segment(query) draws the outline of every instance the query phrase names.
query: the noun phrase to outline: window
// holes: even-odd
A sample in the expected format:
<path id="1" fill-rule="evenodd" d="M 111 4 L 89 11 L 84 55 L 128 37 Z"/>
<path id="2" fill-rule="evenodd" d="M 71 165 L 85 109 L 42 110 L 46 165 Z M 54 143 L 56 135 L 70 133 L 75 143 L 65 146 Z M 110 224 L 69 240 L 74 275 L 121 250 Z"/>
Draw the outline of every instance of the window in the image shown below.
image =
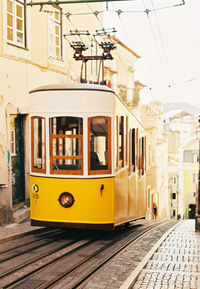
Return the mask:
<path id="1" fill-rule="evenodd" d="M 125 146 L 125 165 L 127 165 L 128 159 L 128 116 L 126 116 L 125 126 L 124 135 L 125 133 L 124 139 L 125 143 L 124 148 Z"/>
<path id="2" fill-rule="evenodd" d="M 15 156 L 16 154 L 16 136 L 15 131 L 16 127 L 15 124 L 15 120 L 17 116 L 18 115 L 10 115 L 10 152 L 11 156 Z"/>
<path id="3" fill-rule="evenodd" d="M 15 145 L 15 130 L 11 130 L 10 133 L 10 147 L 11 145 L 10 149 L 11 155 L 15 155 L 16 154 Z"/>
<path id="4" fill-rule="evenodd" d="M 111 119 L 108 117 L 98 116 L 100 117 L 93 117 L 88 119 L 88 168 L 89 174 L 106 174 L 111 173 Z"/>
<path id="5" fill-rule="evenodd" d="M 139 131 L 137 127 L 136 132 L 136 143 L 135 148 L 136 152 L 135 150 L 135 155 L 136 157 L 135 156 L 136 163 L 135 163 L 138 169 L 139 167 Z"/>
<path id="6" fill-rule="evenodd" d="M 139 175 L 144 175 L 145 169 L 145 137 L 143 137 L 139 139 Z"/>
<path id="7" fill-rule="evenodd" d="M 52 7 L 53 6 L 50 7 L 51 11 L 49 15 L 49 55 L 52 57 L 61 59 L 62 57 L 62 25 L 61 12 L 60 8 Z"/>
<path id="8" fill-rule="evenodd" d="M 132 171 L 135 171 L 136 161 L 136 138 L 135 129 L 132 129 Z"/>
<path id="9" fill-rule="evenodd" d="M 46 155 L 45 150 L 46 152 L 45 132 L 45 119 L 40 117 L 32 117 L 31 120 L 31 141 L 32 161 L 32 171 L 35 172 L 45 173 L 46 171 Z"/>
<path id="10" fill-rule="evenodd" d="M 136 160 L 136 130 L 134 129 L 130 129 L 129 133 L 130 145 L 130 151 L 129 158 L 130 156 L 129 167 L 129 171 L 131 172 L 135 172 Z"/>
<path id="11" fill-rule="evenodd" d="M 118 142 L 119 148 L 119 168 L 125 167 L 124 166 L 124 118 L 122 115 L 119 119 L 119 144 Z"/>
<path id="12" fill-rule="evenodd" d="M 50 119 L 50 172 L 53 174 L 83 174 L 83 119 L 78 117 L 56 117 Z"/>
<path id="13" fill-rule="evenodd" d="M 147 189 L 147 208 L 150 209 L 151 199 L 151 191 L 149 186 Z"/>
<path id="14" fill-rule="evenodd" d="M 116 151 L 115 158 L 115 168 L 116 170 L 118 169 L 119 159 L 119 155 L 118 144 L 119 128 L 118 117 L 117 115 L 115 120 L 116 122 L 115 140 L 115 153 Z"/>
<path id="15" fill-rule="evenodd" d="M 22 47 L 25 47 L 25 0 L 7 0 L 7 38 L 8 42 Z"/>
<path id="16" fill-rule="evenodd" d="M 172 199 L 175 200 L 176 198 L 176 193 L 172 193 Z"/>

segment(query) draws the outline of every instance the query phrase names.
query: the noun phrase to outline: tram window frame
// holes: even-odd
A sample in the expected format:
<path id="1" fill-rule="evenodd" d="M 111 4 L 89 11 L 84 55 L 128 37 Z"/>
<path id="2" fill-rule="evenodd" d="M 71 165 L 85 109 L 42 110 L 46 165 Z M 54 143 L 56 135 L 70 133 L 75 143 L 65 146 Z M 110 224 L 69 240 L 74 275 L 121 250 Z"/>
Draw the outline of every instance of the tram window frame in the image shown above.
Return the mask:
<path id="1" fill-rule="evenodd" d="M 125 167 L 128 163 L 128 150 L 129 146 L 128 141 L 128 116 L 126 116 L 125 121 L 124 137 L 124 148 L 125 152 L 124 161 Z"/>
<path id="2" fill-rule="evenodd" d="M 137 127 L 136 132 L 136 145 L 135 146 L 136 152 L 135 156 L 136 155 L 135 159 L 136 161 L 136 167 L 139 171 L 139 130 Z"/>
<path id="3" fill-rule="evenodd" d="M 125 158 L 124 153 L 124 142 L 125 144 L 124 139 L 124 116 L 120 116 L 119 119 L 119 125 L 118 142 L 119 158 L 119 169 L 120 169 L 124 167 L 124 162 Z"/>
<path id="4" fill-rule="evenodd" d="M 129 156 L 129 172 L 131 173 L 135 172 L 136 168 L 136 130 L 137 129 L 133 128 L 129 130 L 129 146 L 130 148 L 129 153 L 130 151 Z"/>
<path id="5" fill-rule="evenodd" d="M 46 119 L 44 117 L 34 116 L 35 117 L 31 117 L 31 166 L 32 172 L 43 173 L 45 174 L 46 172 Z M 39 149 L 42 149 L 44 153 L 44 160 L 40 162 L 44 164 L 44 168 L 38 168 L 34 167 L 34 160 L 35 162 L 34 154 L 34 147 L 35 149 L 34 140 L 34 121 L 35 119 L 42 120 L 44 121 L 44 125 L 43 129 L 44 137 L 43 135 L 44 140 L 44 144 L 42 141 L 41 143 L 41 148 Z"/>
<path id="6" fill-rule="evenodd" d="M 116 131 L 115 129 L 115 143 L 116 141 L 115 146 L 115 171 L 118 171 L 119 167 L 119 145 L 118 147 L 119 141 L 119 118 L 117 115 L 115 118 Z"/>
<path id="7" fill-rule="evenodd" d="M 140 139 L 139 137 L 139 176 L 143 176 L 145 173 L 145 168 L 146 156 L 144 155 L 146 155 L 145 151 L 146 153 L 145 146 L 145 137 L 141 137 Z"/>
<path id="8" fill-rule="evenodd" d="M 105 116 L 94 116 L 88 118 L 88 175 L 96 175 L 107 174 L 111 174 L 111 133 L 111 117 Z M 98 167 L 93 169 L 91 169 L 91 152 L 92 154 L 91 147 L 91 121 L 98 118 L 107 120 L 107 137 L 106 144 L 107 150 L 105 151 L 106 153 L 107 163 L 108 165 L 103 165 L 99 164 L 99 169 Z M 99 157 L 96 154 L 96 153 L 94 150 L 95 156 L 95 157 Z M 103 167 L 106 166 L 107 166 L 107 169 L 104 169 Z M 102 168 L 101 170 L 101 166 L 102 166 Z"/>
<path id="9" fill-rule="evenodd" d="M 53 174 L 74 175 L 83 175 L 83 164 L 84 166 L 83 159 L 83 119 L 82 117 L 70 116 L 57 116 L 55 117 L 51 117 L 49 120 L 49 134 L 50 156 L 50 173 Z M 53 123 L 54 119 L 60 119 L 60 122 L 62 122 L 62 118 L 72 118 L 81 120 L 81 127 L 79 128 L 81 133 L 77 134 L 66 134 L 66 132 L 70 130 L 65 130 L 65 134 L 63 134 L 63 130 L 59 130 L 59 134 L 56 130 L 60 129 L 56 122 L 56 128 L 53 128 Z M 76 142 L 75 145 L 76 146 L 80 144 L 80 148 L 79 146 L 80 151 L 77 152 L 81 153 L 77 155 L 55 154 L 54 153 L 54 146 L 56 145 L 56 150 L 60 150 L 57 147 L 59 147 L 60 145 L 60 139 L 62 143 L 61 145 L 64 153 L 64 147 L 66 144 L 66 139 L 70 140 L 70 138 L 73 143 L 73 139 L 81 141 L 77 144 Z M 80 169 L 70 169 L 70 166 L 75 168 L 76 166 L 77 165 L 69 164 L 65 164 L 62 166 L 69 166 L 69 169 L 62 169 L 56 164 L 54 164 L 54 160 L 58 160 L 63 161 L 71 160 L 80 161 Z M 53 144 L 54 140 L 57 140 L 55 144 Z M 72 132 L 74 130 L 72 129 L 71 129 Z"/>

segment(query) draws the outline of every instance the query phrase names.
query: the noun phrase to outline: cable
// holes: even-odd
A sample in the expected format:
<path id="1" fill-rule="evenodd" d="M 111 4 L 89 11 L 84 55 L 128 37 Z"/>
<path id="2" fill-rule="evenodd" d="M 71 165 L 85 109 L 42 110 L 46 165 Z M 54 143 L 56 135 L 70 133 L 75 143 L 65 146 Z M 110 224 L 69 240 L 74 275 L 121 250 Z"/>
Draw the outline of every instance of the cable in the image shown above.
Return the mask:
<path id="1" fill-rule="evenodd" d="M 115 12 L 117 12 L 118 18 L 118 20 L 119 18 L 122 25 L 122 28 L 124 32 L 127 37 L 125 37 L 129 40 L 126 42 L 128 42 L 130 47 L 135 47 L 135 45 L 132 41 L 132 38 L 130 37 L 128 32 L 126 28 L 124 27 L 126 27 L 123 20 L 122 21 L 121 14 L 124 12 L 120 9 L 117 10 L 113 2 L 111 2 L 113 7 L 115 8 Z M 119 35 L 118 38 L 120 38 Z"/>
<path id="2" fill-rule="evenodd" d="M 159 56 L 159 57 L 161 61 L 162 64 L 163 61 L 163 57 L 161 52 L 160 47 L 157 40 L 153 27 L 152 23 L 151 22 L 148 12 L 147 12 L 147 16 L 150 26 L 152 33 L 156 46 Z M 169 76 L 165 66 L 163 66 L 165 74 L 166 74 L 166 78 L 169 79 Z M 145 5 L 144 0 L 141 0 L 144 6 L 145 10 L 148 11 L 148 9 L 146 9 Z"/>
<path id="3" fill-rule="evenodd" d="M 152 5 L 154 12 L 155 17 L 158 30 L 158 31 L 160 38 L 161 42 L 164 52 L 167 64 L 169 68 L 169 72 L 171 75 L 171 79 L 174 84 L 174 78 L 173 74 L 171 70 L 171 66 L 169 60 L 166 48 L 163 37 L 161 31 L 158 19 L 154 5 L 153 0 L 151 0 Z"/>

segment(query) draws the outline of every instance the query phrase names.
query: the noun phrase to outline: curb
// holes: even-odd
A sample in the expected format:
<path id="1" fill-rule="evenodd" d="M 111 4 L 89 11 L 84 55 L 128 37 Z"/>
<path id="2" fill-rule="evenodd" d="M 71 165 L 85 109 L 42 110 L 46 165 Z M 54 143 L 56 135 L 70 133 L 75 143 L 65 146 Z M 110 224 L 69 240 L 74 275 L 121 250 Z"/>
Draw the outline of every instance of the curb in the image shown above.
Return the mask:
<path id="1" fill-rule="evenodd" d="M 32 227 L 28 228 L 28 229 L 21 232 L 14 232 L 13 234 L 11 231 L 9 236 L 7 236 L 0 238 L 0 244 L 1 244 L 8 241 L 14 240 L 20 237 L 22 237 L 28 235 L 32 233 L 36 233 L 42 230 L 44 230 L 44 228 L 42 227 L 37 227 L 33 228 Z M 1 229 L 0 227 L 0 231 L 1 233 Z M 18 225 L 17 223 L 16 225 Z M 5 230 L 5 227 L 4 228 Z"/>

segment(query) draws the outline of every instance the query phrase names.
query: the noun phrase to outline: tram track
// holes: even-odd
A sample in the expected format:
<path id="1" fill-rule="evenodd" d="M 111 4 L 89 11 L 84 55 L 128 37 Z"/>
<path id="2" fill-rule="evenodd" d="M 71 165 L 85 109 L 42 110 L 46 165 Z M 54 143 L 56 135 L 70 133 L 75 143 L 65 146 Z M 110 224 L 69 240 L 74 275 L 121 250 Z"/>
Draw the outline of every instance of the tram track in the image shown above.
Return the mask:
<path id="1" fill-rule="evenodd" d="M 160 224 L 155 225 L 151 225 L 146 227 L 146 226 L 138 230 L 136 234 L 133 236 L 128 233 L 122 234 L 119 239 L 120 240 L 115 240 L 99 250 L 90 256 L 89 256 L 83 261 L 64 273 L 56 278 L 52 281 L 40 287 L 40 289 L 51 288 L 61 289 L 62 288 L 69 289 L 73 289 L 82 287 L 83 283 L 100 270 L 108 263 L 125 249 L 131 244 L 136 241 L 145 234 L 159 226 Z M 94 262 L 93 258 L 97 258 L 98 254 L 101 257 Z M 160 222 L 161 224 L 166 222 Z M 117 245 L 116 242 L 120 242 Z M 82 271 L 85 274 L 81 274 Z M 62 282 L 63 279 L 64 285 Z"/>
<path id="2" fill-rule="evenodd" d="M 64 255 L 77 247 L 80 247 L 80 242 L 88 242 L 83 239 L 88 235 L 86 234 L 78 237 L 72 236 L 66 240 L 65 238 L 61 239 L 64 234 L 60 234 L 60 240 L 56 238 L 50 243 L 46 244 L 45 248 L 45 252 L 41 252 L 41 247 L 38 247 L 39 251 L 36 253 L 33 248 L 32 253 L 31 250 L 24 252 L 20 254 L 20 253 L 16 256 L 13 255 L 13 258 L 11 258 L 2 262 L 3 268 L 2 270 L 0 266 L 0 285 L 4 284 L 6 279 L 8 278 L 13 281 L 11 283 L 20 281 L 18 280 L 24 277 L 24 267 L 28 272 L 32 273 L 43 268 L 46 264 L 50 264 Z M 22 256 L 26 254 L 28 253 L 28 260 Z M 30 253 L 31 251 L 31 255 L 29 255 Z"/>
<path id="3" fill-rule="evenodd" d="M 35 239 L 32 241 L 27 242 L 23 244 L 17 245 L 16 247 L 7 249 L 5 251 L 1 251 L 0 254 L 0 263 L 7 261 L 13 258 L 29 252 L 35 249 L 38 249 L 46 245 L 47 243 L 50 244 L 63 237 L 64 237 L 65 233 L 66 232 L 59 232 L 55 231 L 57 232 L 52 232 L 50 235 L 49 233 L 37 240 L 38 239 Z"/>
<path id="4" fill-rule="evenodd" d="M 91 235 L 91 231 L 85 235 L 83 234 L 76 239 L 75 238 L 70 241 L 62 248 L 54 247 L 54 252 L 52 250 L 47 253 L 30 259 L 29 261 L 13 268 L 6 261 L 2 262 L 3 267 L 8 268 L 0 276 L 0 282 L 1 288 L 55 288 L 76 288 L 82 284 L 87 278 L 93 274 L 134 241 L 142 235 L 156 227 L 162 223 L 150 224 L 148 223 L 147 225 L 130 227 L 126 229 L 115 232 L 98 232 L 94 231 Z M 62 287 L 64 282 L 65 287 Z M 14 257 L 13 261 L 17 259 Z"/>

